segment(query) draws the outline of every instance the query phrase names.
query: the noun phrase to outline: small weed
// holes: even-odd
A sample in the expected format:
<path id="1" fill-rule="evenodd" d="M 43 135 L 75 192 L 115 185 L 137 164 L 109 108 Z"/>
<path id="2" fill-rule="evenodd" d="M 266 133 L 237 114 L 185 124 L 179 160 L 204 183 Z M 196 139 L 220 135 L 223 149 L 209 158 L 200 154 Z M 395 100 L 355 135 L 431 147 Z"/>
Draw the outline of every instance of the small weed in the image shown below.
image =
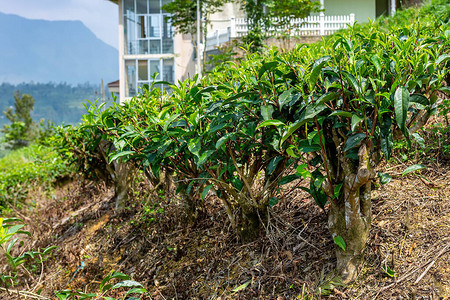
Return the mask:
<path id="1" fill-rule="evenodd" d="M 121 299 L 135 299 L 128 296 L 132 295 L 147 294 L 147 290 L 143 286 L 142 284 L 136 281 L 131 280 L 129 276 L 120 272 L 115 271 L 111 271 L 102 281 L 99 286 L 98 292 L 94 293 L 90 293 L 79 290 L 74 290 L 68 289 L 60 291 L 56 291 L 55 294 L 59 300 L 76 299 L 108 299 L 112 300 Z M 126 290 L 122 293 L 124 297 L 116 298 L 105 296 L 114 290 L 124 288 Z M 112 282 L 115 280 L 122 280 L 114 284 Z"/>

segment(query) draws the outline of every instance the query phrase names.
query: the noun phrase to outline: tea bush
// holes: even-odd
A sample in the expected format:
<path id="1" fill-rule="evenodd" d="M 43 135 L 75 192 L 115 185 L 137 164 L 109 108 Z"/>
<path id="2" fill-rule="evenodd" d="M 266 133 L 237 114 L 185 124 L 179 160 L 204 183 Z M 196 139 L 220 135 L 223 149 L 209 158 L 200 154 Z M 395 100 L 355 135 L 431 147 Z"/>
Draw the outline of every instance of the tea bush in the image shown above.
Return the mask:
<path id="1" fill-rule="evenodd" d="M 39 185 L 49 190 L 54 182 L 70 173 L 71 169 L 53 148 L 36 144 L 14 151 L 10 152 L 0 160 L 0 211 L 11 205 L 21 204 L 26 198 L 30 190 Z"/>
<path id="2" fill-rule="evenodd" d="M 103 110 L 91 106 L 80 127 L 62 131 L 65 150 L 86 170 L 111 169 L 111 178 L 118 178 L 118 168 L 126 163 L 128 171 L 135 167 L 143 170 L 156 188 L 173 183 L 186 205 L 188 218 L 194 221 L 205 214 L 206 196 L 211 190 L 220 199 L 232 225 L 243 241 L 250 241 L 258 236 L 270 210 L 281 198 L 280 188 L 289 182 L 295 188 L 303 180 L 309 180 L 309 185 L 300 187 L 312 195 L 319 206 L 328 212 L 330 232 L 337 245 L 338 270 L 346 281 L 354 279 L 368 236 L 371 220 L 371 185 L 375 178 L 375 169 L 383 157 L 391 157 L 394 139 L 403 139 L 409 144 L 415 133 L 437 109 L 442 102 L 441 96 L 449 91 L 444 81 L 449 77 L 449 24 L 427 17 L 407 24 L 400 19 L 389 24 L 379 22 L 351 28 L 313 45 L 298 45 L 292 52 L 281 52 L 273 48 L 262 55 L 250 54 L 238 64 L 229 62 L 217 67 L 207 77 L 190 79 L 171 86 L 171 92 L 163 93 L 151 86 L 143 89 L 141 94 L 123 104 Z M 413 13 L 406 11 L 401 16 Z M 172 181 L 163 180 L 170 176 Z"/>

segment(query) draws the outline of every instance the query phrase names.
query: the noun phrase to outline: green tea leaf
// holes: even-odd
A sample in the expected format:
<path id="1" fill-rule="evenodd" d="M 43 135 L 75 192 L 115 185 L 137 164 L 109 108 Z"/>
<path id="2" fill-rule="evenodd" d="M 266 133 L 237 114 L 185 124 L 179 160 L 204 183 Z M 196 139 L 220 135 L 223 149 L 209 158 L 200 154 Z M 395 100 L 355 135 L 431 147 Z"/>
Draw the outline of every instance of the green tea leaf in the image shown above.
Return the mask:
<path id="1" fill-rule="evenodd" d="M 134 288 L 127 291 L 126 295 L 133 294 L 143 294 L 149 292 L 144 288 Z"/>
<path id="2" fill-rule="evenodd" d="M 267 169 L 267 173 L 270 175 L 276 168 L 279 162 L 283 160 L 285 158 L 282 156 L 278 156 L 274 158 L 269 162 Z"/>
<path id="3" fill-rule="evenodd" d="M 423 138 L 416 132 L 411 135 L 414 137 L 418 144 L 422 149 L 425 149 L 425 142 L 424 138 Z"/>
<path id="4" fill-rule="evenodd" d="M 364 120 L 364 119 L 358 116 L 357 114 L 353 114 L 352 116 L 351 123 L 351 131 L 354 132 L 356 127 L 360 122 Z"/>
<path id="5" fill-rule="evenodd" d="M 349 118 L 352 118 L 353 114 L 350 112 L 338 110 L 334 111 L 329 115 L 329 117 L 334 116 L 341 116 Z"/>
<path id="6" fill-rule="evenodd" d="M 355 147 L 360 145 L 362 141 L 366 138 L 366 134 L 364 133 L 358 133 L 348 138 L 345 144 L 344 151 L 345 152 Z"/>
<path id="7" fill-rule="evenodd" d="M 285 91 L 280 95 L 279 95 L 278 99 L 280 107 L 280 111 L 282 109 L 285 104 L 289 102 L 292 98 L 292 89 L 290 89 Z"/>
<path id="8" fill-rule="evenodd" d="M 279 199 L 275 197 L 271 197 L 269 200 L 269 205 L 272 207 L 276 205 L 278 203 Z"/>
<path id="9" fill-rule="evenodd" d="M 381 71 L 381 66 L 380 61 L 377 55 L 375 53 L 370 59 L 373 64 L 376 68 L 378 73 Z"/>
<path id="10" fill-rule="evenodd" d="M 210 185 L 206 186 L 203 191 L 201 195 L 201 199 L 203 200 L 206 196 L 209 191 L 213 186 L 211 183 Z"/>
<path id="11" fill-rule="evenodd" d="M 386 184 L 390 182 L 392 179 L 392 178 L 389 174 L 380 172 L 378 172 L 377 175 L 380 179 L 380 183 L 382 184 Z"/>
<path id="12" fill-rule="evenodd" d="M 394 106 L 397 124 L 406 137 L 408 138 L 407 133 L 406 123 L 407 117 L 407 113 L 409 106 L 409 94 L 408 90 L 404 87 L 398 87 L 394 95 Z"/>
<path id="13" fill-rule="evenodd" d="M 272 113 L 273 115 L 274 110 L 273 106 L 269 104 L 270 105 L 262 105 L 261 108 L 261 115 L 262 115 L 264 120 L 270 120 L 272 117 Z"/>
<path id="14" fill-rule="evenodd" d="M 143 287 L 142 284 L 136 281 L 132 280 L 127 280 L 120 282 L 114 285 L 111 289 L 114 289 L 124 287 Z"/>
<path id="15" fill-rule="evenodd" d="M 354 76 L 354 75 L 348 72 L 344 71 L 342 73 L 346 79 L 348 84 L 352 87 L 353 91 L 359 95 L 362 93 L 362 88 L 357 80 Z"/>
<path id="16" fill-rule="evenodd" d="M 260 69 L 258 73 L 258 78 L 261 78 L 264 73 L 268 71 L 272 71 L 274 69 L 278 66 L 279 62 L 275 61 L 271 61 L 271 62 L 264 63 Z"/>
<path id="17" fill-rule="evenodd" d="M 205 163 L 210 156 L 216 151 L 212 150 L 208 150 L 204 152 L 203 152 L 200 157 L 196 163 L 199 167 L 203 165 L 203 163 Z"/>
<path id="18" fill-rule="evenodd" d="M 416 94 L 411 94 L 409 100 L 410 103 L 417 103 L 425 107 L 429 105 L 430 103 L 428 99 L 424 95 L 415 93 Z"/>
<path id="19" fill-rule="evenodd" d="M 334 193 L 333 196 L 335 199 L 339 199 L 341 189 L 343 185 L 343 183 L 338 183 L 340 184 L 335 185 L 334 189 Z"/>
<path id="20" fill-rule="evenodd" d="M 188 144 L 188 148 L 190 152 L 196 156 L 199 156 L 199 152 L 201 149 L 201 143 L 202 139 L 200 137 L 196 137 L 192 139 L 191 139 Z"/>
<path id="21" fill-rule="evenodd" d="M 272 125 L 277 127 L 280 126 L 285 126 L 285 125 L 282 121 L 271 119 L 272 120 L 267 120 L 262 122 L 258 125 L 257 129 L 262 128 L 260 127 L 272 126 Z"/>
<path id="22" fill-rule="evenodd" d="M 306 108 L 300 116 L 300 118 L 294 123 L 289 126 L 287 131 L 284 134 L 281 140 L 280 144 L 282 145 L 293 133 L 307 122 L 311 120 L 321 112 L 327 108 L 325 105 L 320 105 L 316 106 L 310 105 L 306 107 Z"/>
<path id="23" fill-rule="evenodd" d="M 291 174 L 293 175 L 290 175 L 280 178 L 279 183 L 278 181 L 279 185 L 284 185 L 289 183 L 299 178 L 296 174 Z"/>
<path id="24" fill-rule="evenodd" d="M 123 152 L 119 152 L 115 154 L 110 157 L 110 162 L 112 162 L 116 160 L 121 157 L 128 156 L 135 153 L 135 151 L 121 151 Z"/>
<path id="25" fill-rule="evenodd" d="M 306 163 L 298 166 L 296 170 L 298 175 L 302 176 L 305 179 L 310 178 L 312 177 L 310 172 Z"/>
<path id="26" fill-rule="evenodd" d="M 332 92 L 328 92 L 319 97 L 318 101 L 317 99 L 317 104 L 323 104 L 335 99 L 338 98 L 339 95 L 336 93 Z"/>
<path id="27" fill-rule="evenodd" d="M 317 81 L 323 67 L 327 61 L 331 60 L 332 57 L 330 56 L 323 56 L 315 61 L 312 67 L 312 68 L 309 80 L 310 89 L 312 90 L 314 87 Z"/>
<path id="28" fill-rule="evenodd" d="M 436 61 L 436 65 L 438 65 L 443 62 L 445 62 L 450 59 L 450 55 L 448 54 L 442 54 L 444 55 L 440 55 L 437 59 Z"/>
<path id="29" fill-rule="evenodd" d="M 216 149 L 218 149 L 232 137 L 235 135 L 235 132 L 231 132 L 233 133 L 229 133 L 220 138 L 216 143 Z"/>
<path id="30" fill-rule="evenodd" d="M 334 239 L 335 244 L 338 246 L 344 251 L 346 250 L 346 244 L 344 240 L 341 236 L 337 235 L 339 236 L 335 236 Z"/>
<path id="31" fill-rule="evenodd" d="M 424 169 L 426 169 L 426 166 L 420 164 L 417 164 L 413 165 L 409 167 L 408 167 L 402 172 L 402 176 L 404 176 L 409 173 Z"/>

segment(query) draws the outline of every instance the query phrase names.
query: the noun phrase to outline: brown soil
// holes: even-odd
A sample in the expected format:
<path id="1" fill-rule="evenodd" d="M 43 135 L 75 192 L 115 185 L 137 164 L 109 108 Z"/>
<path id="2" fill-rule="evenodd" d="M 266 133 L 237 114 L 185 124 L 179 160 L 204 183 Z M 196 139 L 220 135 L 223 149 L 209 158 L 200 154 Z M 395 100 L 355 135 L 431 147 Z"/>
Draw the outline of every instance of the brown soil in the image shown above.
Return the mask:
<path id="1" fill-rule="evenodd" d="M 373 196 L 374 219 L 364 265 L 356 282 L 344 288 L 333 275 L 335 260 L 332 241 L 328 233 L 326 214 L 307 195 L 300 192 L 275 206 L 264 234 L 255 242 L 243 245 L 237 239 L 230 226 L 225 214 L 212 196 L 208 198 L 208 217 L 195 226 L 187 226 L 182 217 L 182 209 L 175 196 L 147 195 L 144 186 L 134 188 L 133 199 L 124 213 L 116 216 L 113 211 L 114 202 L 112 189 L 102 184 L 78 180 L 57 189 L 49 196 L 38 192 L 32 197 L 36 202 L 36 209 L 17 212 L 26 222 L 34 238 L 23 247 L 37 248 L 53 245 L 59 246 L 51 258 L 22 279 L 15 289 L 41 295 L 53 299 L 55 290 L 78 289 L 89 292 L 98 292 L 99 283 L 108 272 L 115 270 L 128 274 L 147 288 L 151 299 L 291 299 L 297 297 L 301 299 L 321 298 L 328 294 L 330 298 L 369 299 L 421 298 L 434 299 L 450 297 L 450 165 L 429 165 L 424 175 L 429 182 L 415 175 L 401 177 L 401 172 L 406 166 L 399 164 L 393 166 L 387 165 L 382 168 L 395 176 L 390 183 L 379 188 Z M 24 298 L 15 294 L 3 293 L 3 299 Z M 387 267 L 394 271 L 392 277 L 386 273 Z"/>

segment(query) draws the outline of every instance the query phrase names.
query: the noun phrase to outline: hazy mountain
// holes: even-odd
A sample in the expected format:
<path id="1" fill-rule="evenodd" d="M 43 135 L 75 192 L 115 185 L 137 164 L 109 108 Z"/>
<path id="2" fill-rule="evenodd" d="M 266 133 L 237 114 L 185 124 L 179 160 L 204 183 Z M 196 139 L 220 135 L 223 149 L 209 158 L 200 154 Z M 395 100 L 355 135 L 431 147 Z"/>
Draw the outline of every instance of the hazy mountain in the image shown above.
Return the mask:
<path id="1" fill-rule="evenodd" d="M 0 82 L 16 83 L 33 81 L 38 82 L 66 82 L 70 84 L 75 84 L 89 82 L 98 84 L 103 77 L 105 83 L 118 79 L 118 50 L 100 40 L 80 21 L 58 21 L 32 20 L 14 15 L 0 13 Z M 115 27 L 110 30 L 117 30 Z"/>

